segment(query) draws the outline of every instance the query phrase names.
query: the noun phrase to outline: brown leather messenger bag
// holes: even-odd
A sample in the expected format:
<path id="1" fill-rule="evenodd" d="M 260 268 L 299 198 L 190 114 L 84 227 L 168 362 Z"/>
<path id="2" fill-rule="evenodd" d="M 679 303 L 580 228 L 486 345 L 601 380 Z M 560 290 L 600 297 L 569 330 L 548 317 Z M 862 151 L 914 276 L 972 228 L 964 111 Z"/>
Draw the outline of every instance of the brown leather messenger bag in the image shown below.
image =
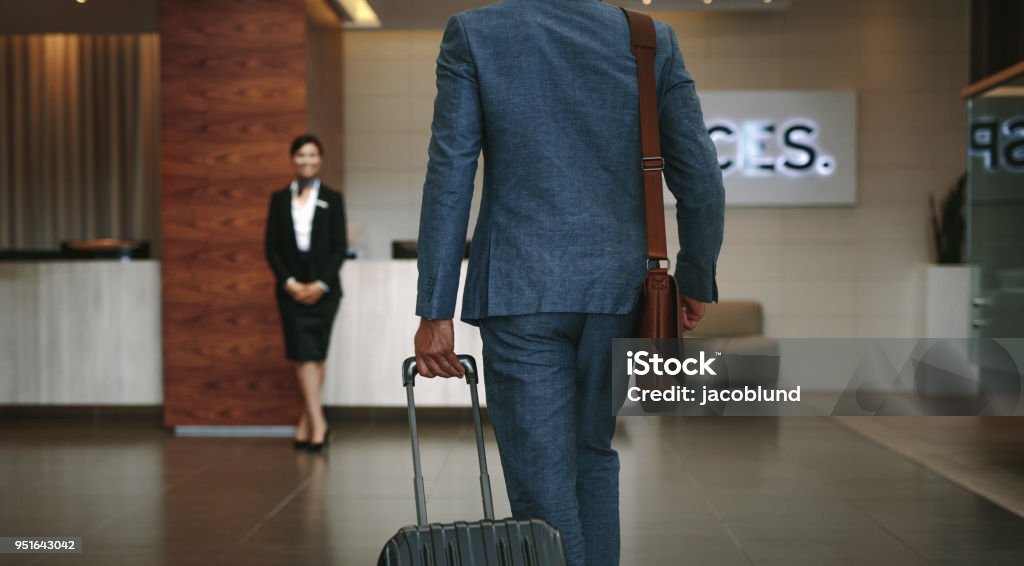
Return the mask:
<path id="1" fill-rule="evenodd" d="M 631 31 L 633 53 L 636 58 L 642 151 L 641 165 L 643 181 L 647 232 L 647 274 L 642 291 L 638 337 L 655 341 L 648 348 L 666 357 L 677 357 L 682 351 L 681 308 L 677 282 L 669 273 L 670 263 L 667 253 L 663 191 L 663 173 L 665 161 L 661 154 L 657 96 L 654 63 L 656 52 L 656 32 L 653 19 L 646 14 L 624 9 Z M 672 375 L 635 375 L 636 386 L 645 391 L 667 391 L 680 384 Z M 676 403 L 662 400 L 655 401 L 645 396 L 641 400 L 642 409 L 649 413 L 672 412 L 676 407 Z"/>
<path id="2" fill-rule="evenodd" d="M 665 161 L 661 155 L 657 97 L 654 64 L 656 52 L 656 35 L 654 21 L 650 16 L 639 12 L 623 9 L 628 19 L 631 31 L 633 53 L 636 58 L 642 147 L 641 167 L 644 185 L 648 252 L 647 257 L 648 272 L 642 291 L 642 309 L 638 337 L 654 339 L 678 339 L 681 334 L 679 295 L 676 281 L 669 273 L 670 262 L 667 253 L 663 191 L 663 173 Z"/>

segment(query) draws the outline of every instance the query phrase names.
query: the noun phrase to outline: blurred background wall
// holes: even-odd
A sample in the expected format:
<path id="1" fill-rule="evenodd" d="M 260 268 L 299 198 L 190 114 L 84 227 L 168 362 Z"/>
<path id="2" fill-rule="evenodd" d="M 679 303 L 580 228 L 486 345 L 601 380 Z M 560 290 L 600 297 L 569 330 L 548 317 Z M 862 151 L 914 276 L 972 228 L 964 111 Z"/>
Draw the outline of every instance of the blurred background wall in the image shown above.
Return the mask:
<path id="1" fill-rule="evenodd" d="M 718 274 L 722 299 L 749 298 L 763 302 L 767 334 L 782 337 L 909 337 L 922 335 L 924 324 L 924 274 L 930 258 L 927 195 L 945 196 L 965 170 L 966 112 L 958 91 L 968 82 L 970 4 L 965 1 L 812 0 L 795 2 L 786 11 L 758 13 L 653 12 L 676 29 L 687 65 L 701 90 L 857 90 L 859 99 L 858 205 L 850 208 L 729 208 Z M 368 258 L 389 258 L 391 239 L 415 239 L 434 92 L 434 66 L 442 31 L 406 31 L 351 32 L 344 34 L 344 56 L 345 180 L 353 227 Z M 674 211 L 669 208 L 668 221 L 674 226 Z"/>

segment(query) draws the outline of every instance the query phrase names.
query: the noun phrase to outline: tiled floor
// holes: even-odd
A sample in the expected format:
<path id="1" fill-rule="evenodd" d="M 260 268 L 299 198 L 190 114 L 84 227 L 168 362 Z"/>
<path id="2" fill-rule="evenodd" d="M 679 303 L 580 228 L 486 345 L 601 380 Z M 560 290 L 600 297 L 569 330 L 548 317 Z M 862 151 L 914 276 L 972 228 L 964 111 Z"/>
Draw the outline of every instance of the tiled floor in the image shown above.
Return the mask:
<path id="1" fill-rule="evenodd" d="M 293 451 L 286 439 L 175 438 L 155 427 L 120 423 L 12 421 L 0 421 L 0 536 L 82 536 L 84 553 L 80 555 L 0 555 L 0 564 L 365 565 L 374 564 L 381 545 L 399 527 L 414 520 L 407 430 L 403 421 L 338 422 L 328 459 Z M 623 565 L 920 565 L 1018 565 L 1024 563 L 1024 520 L 825 418 L 632 418 L 622 419 L 617 443 L 622 459 Z M 458 421 L 421 422 L 430 520 L 441 521 L 479 517 L 481 513 L 471 427 Z M 495 445 L 489 452 L 498 515 L 509 514 Z"/>
<path id="2" fill-rule="evenodd" d="M 888 417 L 837 417 L 837 422 L 900 455 L 975 493 L 979 494 L 1024 518 L 1024 419 L 1018 417 L 938 416 Z"/>

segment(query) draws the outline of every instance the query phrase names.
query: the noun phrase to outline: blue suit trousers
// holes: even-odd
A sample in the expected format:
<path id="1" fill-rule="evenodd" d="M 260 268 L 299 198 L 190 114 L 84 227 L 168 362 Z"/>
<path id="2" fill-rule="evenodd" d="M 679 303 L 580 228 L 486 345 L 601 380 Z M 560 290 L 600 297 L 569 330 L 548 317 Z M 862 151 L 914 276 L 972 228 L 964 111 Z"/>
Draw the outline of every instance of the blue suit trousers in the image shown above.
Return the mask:
<path id="1" fill-rule="evenodd" d="M 513 515 L 518 518 L 542 518 L 553 524 L 564 535 L 570 566 L 611 566 L 619 564 L 619 458 L 611 443 L 615 430 L 611 369 L 612 339 L 633 336 L 639 315 L 636 309 L 626 314 L 543 313 L 483 318 L 479 327 L 483 342 L 484 378 L 488 409 L 496 436 Z"/>

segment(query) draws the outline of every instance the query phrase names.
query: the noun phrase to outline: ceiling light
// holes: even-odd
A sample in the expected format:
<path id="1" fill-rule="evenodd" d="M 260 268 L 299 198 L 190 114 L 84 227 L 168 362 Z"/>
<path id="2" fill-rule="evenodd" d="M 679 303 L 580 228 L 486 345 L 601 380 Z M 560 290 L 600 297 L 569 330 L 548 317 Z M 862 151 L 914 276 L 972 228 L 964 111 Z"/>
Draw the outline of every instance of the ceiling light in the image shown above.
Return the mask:
<path id="1" fill-rule="evenodd" d="M 372 28 L 381 27 L 381 22 L 377 14 L 366 0 L 338 0 L 346 14 L 351 18 L 351 21 L 345 22 L 345 27 L 352 28 Z"/>

